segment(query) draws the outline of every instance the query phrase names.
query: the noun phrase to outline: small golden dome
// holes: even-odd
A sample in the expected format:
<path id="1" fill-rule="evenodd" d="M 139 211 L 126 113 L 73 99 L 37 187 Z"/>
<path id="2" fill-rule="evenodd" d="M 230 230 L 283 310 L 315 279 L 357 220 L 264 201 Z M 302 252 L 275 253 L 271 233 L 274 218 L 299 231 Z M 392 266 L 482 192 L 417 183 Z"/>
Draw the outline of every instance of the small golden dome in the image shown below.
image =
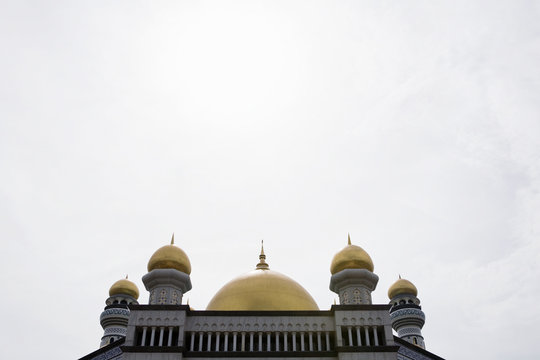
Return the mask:
<path id="1" fill-rule="evenodd" d="M 109 296 L 118 295 L 127 295 L 131 296 L 137 300 L 139 296 L 139 291 L 136 285 L 132 282 L 127 278 L 116 281 L 111 287 L 109 291 Z"/>
<path id="2" fill-rule="evenodd" d="M 388 291 L 388 297 L 391 299 L 398 295 L 405 294 L 411 294 L 415 296 L 417 296 L 417 289 L 413 283 L 405 279 L 401 279 L 401 275 L 398 280 L 392 285 L 391 286 Z"/>
<path id="3" fill-rule="evenodd" d="M 292 279 L 287 276 L 275 271 L 270 270 L 268 265 L 265 261 L 264 251 L 262 249 L 256 269 L 240 276 L 229 282 L 220 289 L 212 299 L 208 305 L 206 310 L 237 310 L 260 311 L 285 310 L 319 310 L 318 306 L 311 296 L 302 286 Z"/>
<path id="4" fill-rule="evenodd" d="M 180 248 L 174 245 L 174 234 L 173 234 L 170 245 L 166 245 L 160 248 L 153 254 L 148 263 L 147 270 L 151 271 L 155 269 L 175 269 L 179 271 L 183 272 L 189 275 L 191 272 L 191 265 L 188 257 L 184 251 Z"/>
<path id="5" fill-rule="evenodd" d="M 348 245 L 336 254 L 333 258 L 330 269 L 332 275 L 346 269 L 365 269 L 373 272 L 374 268 L 372 260 L 367 252 L 360 247 L 355 245 L 351 245 L 350 234 L 348 237 Z"/>

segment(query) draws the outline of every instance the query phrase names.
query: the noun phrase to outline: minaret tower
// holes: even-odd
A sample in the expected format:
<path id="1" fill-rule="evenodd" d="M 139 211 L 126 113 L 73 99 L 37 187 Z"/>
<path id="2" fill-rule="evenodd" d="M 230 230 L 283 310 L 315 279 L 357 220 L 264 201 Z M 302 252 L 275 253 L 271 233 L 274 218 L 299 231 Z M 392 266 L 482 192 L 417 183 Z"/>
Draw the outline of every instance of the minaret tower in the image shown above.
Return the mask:
<path id="1" fill-rule="evenodd" d="M 417 288 L 409 281 L 400 277 L 389 289 L 388 292 L 391 307 L 390 312 L 390 317 L 393 329 L 397 332 L 399 337 L 413 344 L 425 349 L 425 345 L 421 330 L 425 322 L 425 315 L 420 306 L 420 301 L 417 297 Z"/>
<path id="2" fill-rule="evenodd" d="M 337 253 L 333 258 L 330 269 L 331 273 L 330 290 L 338 294 L 340 304 L 344 305 L 357 304 L 372 304 L 371 292 L 375 289 L 379 279 L 377 275 L 373 273 L 374 267 L 373 263 L 367 252 L 360 247 L 352 244 L 348 234 L 348 242 L 347 246 Z"/>
<path id="3" fill-rule="evenodd" d="M 150 292 L 149 304 L 177 305 L 181 304 L 183 295 L 192 288 L 190 277 L 191 269 L 191 265 L 188 257 L 184 251 L 178 247 L 174 245 L 174 233 L 170 245 L 166 245 L 157 250 L 152 256 L 148 263 L 148 272 L 142 279 L 146 289 Z"/>
<path id="4" fill-rule="evenodd" d="M 106 301 L 106 306 L 100 317 L 100 323 L 104 330 L 104 334 L 101 340 L 100 347 L 107 345 L 117 340 L 126 336 L 128 321 L 130 313 L 128 306 L 130 304 L 138 304 L 137 300 L 139 296 L 139 291 L 136 285 L 132 282 L 127 277 L 118 281 L 113 284 L 109 291 L 109 297 Z"/>

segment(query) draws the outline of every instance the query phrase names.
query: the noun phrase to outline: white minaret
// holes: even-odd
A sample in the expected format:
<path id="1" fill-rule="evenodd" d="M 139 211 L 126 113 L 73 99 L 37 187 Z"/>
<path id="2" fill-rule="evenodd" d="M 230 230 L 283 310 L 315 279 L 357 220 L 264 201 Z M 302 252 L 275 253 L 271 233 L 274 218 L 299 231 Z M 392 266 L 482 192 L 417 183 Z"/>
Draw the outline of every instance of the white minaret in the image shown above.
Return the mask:
<path id="1" fill-rule="evenodd" d="M 148 272 L 142 279 L 146 289 L 150 292 L 149 304 L 177 305 L 182 304 L 182 296 L 192 288 L 190 277 L 191 269 L 191 265 L 188 257 L 184 251 L 178 247 L 174 245 L 174 235 L 173 233 L 170 245 L 166 245 L 157 250 L 152 256 L 148 263 Z"/>
<path id="2" fill-rule="evenodd" d="M 101 325 L 104 330 L 104 334 L 101 340 L 100 347 L 105 346 L 117 340 L 126 336 L 128 323 L 130 312 L 128 305 L 133 304 L 138 304 L 137 300 L 139 296 L 139 291 L 136 285 L 132 282 L 127 277 L 118 281 L 113 284 L 109 291 L 109 297 L 106 301 L 106 306 L 100 317 L 100 321 Z"/>
<path id="3" fill-rule="evenodd" d="M 425 322 L 425 315 L 420 306 L 420 301 L 417 297 L 417 288 L 409 281 L 400 277 L 389 289 L 388 292 L 391 307 L 390 312 L 390 317 L 393 329 L 397 332 L 399 337 L 413 344 L 425 349 L 425 345 L 421 330 Z"/>
<path id="4" fill-rule="evenodd" d="M 360 304 L 372 304 L 371 292 L 375 289 L 379 279 L 377 275 L 373 273 L 374 267 L 373 263 L 368 253 L 360 247 L 352 244 L 348 234 L 348 245 L 336 254 L 333 259 L 330 267 L 331 273 L 330 290 L 339 295 L 339 301 L 341 305 Z"/>

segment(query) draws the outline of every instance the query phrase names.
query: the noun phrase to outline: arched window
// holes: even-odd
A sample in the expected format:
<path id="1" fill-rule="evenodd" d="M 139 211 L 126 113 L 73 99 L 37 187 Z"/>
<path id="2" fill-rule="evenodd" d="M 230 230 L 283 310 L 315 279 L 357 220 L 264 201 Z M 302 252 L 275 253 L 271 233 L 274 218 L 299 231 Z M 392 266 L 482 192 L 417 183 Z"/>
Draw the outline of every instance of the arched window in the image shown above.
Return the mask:
<path id="1" fill-rule="evenodd" d="M 413 343 L 416 345 L 418 345 L 417 339 L 415 336 L 413 339 Z"/>

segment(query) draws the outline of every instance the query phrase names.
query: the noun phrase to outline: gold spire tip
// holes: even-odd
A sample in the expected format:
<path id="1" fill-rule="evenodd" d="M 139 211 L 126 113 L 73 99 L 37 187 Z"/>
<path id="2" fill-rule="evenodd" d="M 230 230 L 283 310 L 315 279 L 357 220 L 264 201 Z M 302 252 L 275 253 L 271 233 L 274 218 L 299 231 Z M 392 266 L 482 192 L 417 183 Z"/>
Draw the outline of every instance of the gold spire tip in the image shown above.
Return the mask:
<path id="1" fill-rule="evenodd" d="M 350 233 L 348 233 L 348 245 L 351 245 Z"/>
<path id="2" fill-rule="evenodd" d="M 261 252 L 259 256 L 259 262 L 256 267 L 256 269 L 267 270 L 269 269 L 269 265 L 265 262 L 266 256 L 264 252 L 264 240 L 261 240 Z"/>
<path id="3" fill-rule="evenodd" d="M 171 240 L 171 245 L 174 245 L 174 232 L 173 232 Z"/>

